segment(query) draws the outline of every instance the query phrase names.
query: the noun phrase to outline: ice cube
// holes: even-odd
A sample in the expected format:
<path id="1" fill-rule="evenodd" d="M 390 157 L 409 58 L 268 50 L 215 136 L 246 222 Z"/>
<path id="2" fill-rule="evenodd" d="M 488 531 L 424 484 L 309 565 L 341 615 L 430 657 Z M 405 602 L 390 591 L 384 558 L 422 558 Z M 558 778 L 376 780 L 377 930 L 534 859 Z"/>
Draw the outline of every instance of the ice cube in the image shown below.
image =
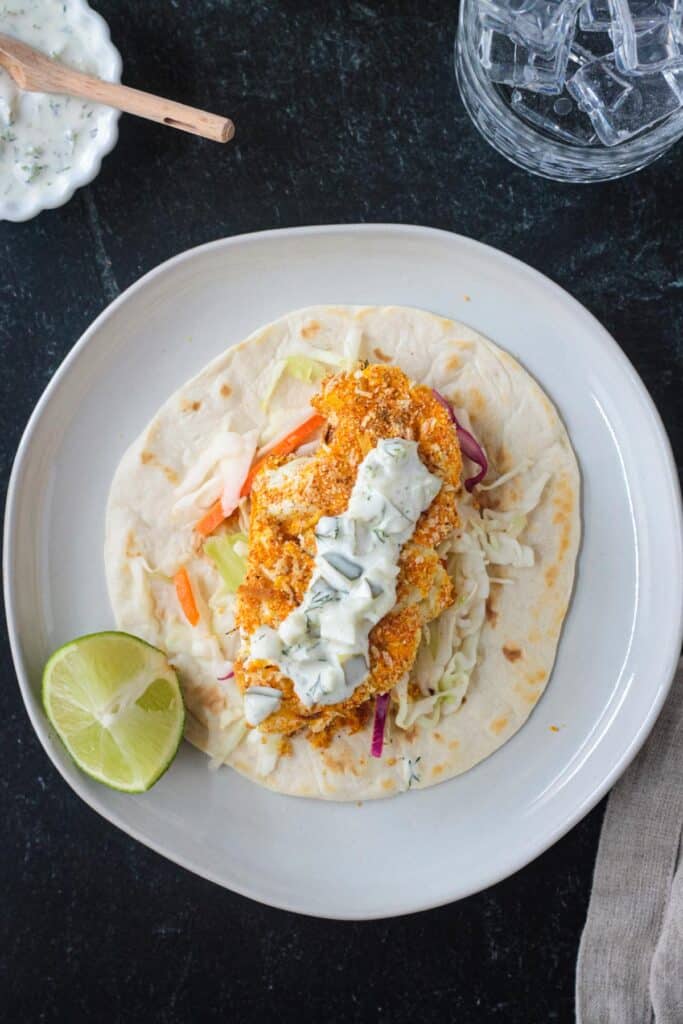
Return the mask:
<path id="1" fill-rule="evenodd" d="M 611 19 L 610 6 L 608 0 L 586 0 L 585 4 L 581 8 L 579 14 L 579 25 L 581 30 L 585 32 L 607 32 L 611 26 Z"/>
<path id="2" fill-rule="evenodd" d="M 602 56 L 612 55 L 614 48 L 610 35 L 606 32 L 593 31 L 588 33 L 577 28 L 574 38 L 573 49 L 580 47 L 590 53 L 590 59 L 596 59 Z"/>
<path id="3" fill-rule="evenodd" d="M 617 65 L 622 71 L 639 75 L 683 65 L 683 41 L 680 36 L 683 0 L 610 0 L 612 11 L 612 24 L 610 32 L 614 45 L 614 52 Z"/>
<path id="4" fill-rule="evenodd" d="M 627 73 L 646 74 L 683 63 L 683 53 L 670 22 L 663 22 L 642 30 L 634 29 L 630 26 L 617 28 L 615 23 L 612 33 L 615 57 L 618 67 Z"/>
<path id="5" fill-rule="evenodd" d="M 673 18 L 674 23 L 680 20 L 681 12 L 683 5 L 680 0 L 611 0 L 613 11 L 613 18 L 619 13 L 626 9 L 635 27 L 642 29 Z"/>
<path id="6" fill-rule="evenodd" d="M 567 89 L 582 110 L 588 114 L 599 138 L 606 146 L 614 146 L 634 136 L 683 107 L 683 70 L 659 72 L 639 76 L 623 75 L 612 56 L 584 64 L 567 82 Z"/>
<path id="7" fill-rule="evenodd" d="M 509 36 L 491 29 L 483 29 L 480 39 L 479 52 L 482 63 L 492 81 L 550 94 L 559 94 L 563 89 L 569 53 L 573 35 L 573 26 L 568 33 L 562 37 L 552 56 L 543 55 L 514 42 Z"/>
<path id="8" fill-rule="evenodd" d="M 683 12 L 683 0 L 626 0 L 622 5 L 611 0 L 586 0 L 579 12 L 579 26 L 582 32 L 607 32 L 611 30 L 613 19 L 619 22 L 626 14 L 637 31 L 653 27 L 665 21 L 670 21 L 674 34 L 679 35 Z"/>
<path id="9" fill-rule="evenodd" d="M 567 71 L 567 77 L 582 64 L 595 60 L 603 56 L 612 55 L 613 49 L 611 42 L 606 34 L 593 33 L 588 38 L 591 44 L 590 46 L 585 45 L 587 41 L 584 33 L 577 32 L 572 43 L 569 56 L 569 65 Z"/>
<path id="10" fill-rule="evenodd" d="M 587 114 L 581 111 L 575 101 L 565 89 L 559 96 L 551 96 L 542 94 L 525 92 L 515 89 L 511 96 L 511 106 L 515 113 L 532 126 L 541 129 L 560 141 L 574 145 L 587 146 L 596 144 L 598 140 L 595 130 Z"/>
<path id="11" fill-rule="evenodd" d="M 562 40 L 570 31 L 576 20 L 576 14 L 582 0 L 478 0 L 478 11 L 483 26 L 508 36 L 521 46 L 552 58 Z"/>
<path id="12" fill-rule="evenodd" d="M 581 29 L 579 23 L 574 38 L 573 48 L 580 46 L 589 51 L 592 59 L 612 54 L 614 49 L 612 40 L 607 31 L 598 31 L 596 27 L 595 31 L 586 32 Z"/>

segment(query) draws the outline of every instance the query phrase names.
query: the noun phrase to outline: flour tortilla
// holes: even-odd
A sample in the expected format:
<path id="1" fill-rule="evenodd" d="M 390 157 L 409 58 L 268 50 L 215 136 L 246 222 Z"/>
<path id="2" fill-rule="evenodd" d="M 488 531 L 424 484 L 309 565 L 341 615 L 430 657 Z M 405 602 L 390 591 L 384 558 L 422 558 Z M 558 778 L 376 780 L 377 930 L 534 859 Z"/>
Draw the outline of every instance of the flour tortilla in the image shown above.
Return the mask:
<path id="1" fill-rule="evenodd" d="M 118 626 L 165 650 L 179 671 L 188 710 L 188 739 L 214 758 L 273 790 L 292 795 L 340 800 L 366 800 L 433 785 L 466 771 L 504 744 L 524 723 L 547 685 L 571 594 L 580 533 L 579 470 L 567 434 L 554 406 L 529 374 L 511 356 L 467 326 L 416 309 L 320 306 L 296 311 L 259 330 L 219 356 L 166 402 L 123 458 L 114 478 L 108 506 L 105 557 L 110 596 Z M 302 735 L 294 735 L 284 750 L 277 741 L 245 728 L 240 695 L 233 679 L 223 680 L 239 647 L 239 634 L 230 632 L 231 610 L 218 607 L 219 632 L 206 626 L 221 582 L 212 564 L 198 549 L 192 525 L 219 493 L 223 438 L 233 432 L 263 439 L 263 431 L 302 421 L 317 385 L 282 374 L 265 412 L 263 407 L 278 361 L 305 346 L 338 354 L 357 347 L 359 359 L 398 365 L 411 379 L 435 388 L 450 399 L 486 449 L 491 464 L 487 483 L 521 465 L 531 467 L 491 493 L 503 509 L 514 506 L 541 473 L 548 476 L 539 504 L 530 515 L 521 541 L 533 548 L 535 563 L 531 568 L 491 570 L 490 575 L 510 577 L 511 585 L 494 584 L 465 701 L 454 714 L 443 715 L 435 727 L 422 718 L 409 730 L 398 729 L 390 712 L 382 759 L 370 758 L 370 726 L 355 735 L 339 734 L 325 751 L 312 747 Z M 188 566 L 203 618 L 193 631 L 178 608 L 171 577 L 182 563 Z M 224 753 L 243 733 L 245 737 L 228 755 Z"/>

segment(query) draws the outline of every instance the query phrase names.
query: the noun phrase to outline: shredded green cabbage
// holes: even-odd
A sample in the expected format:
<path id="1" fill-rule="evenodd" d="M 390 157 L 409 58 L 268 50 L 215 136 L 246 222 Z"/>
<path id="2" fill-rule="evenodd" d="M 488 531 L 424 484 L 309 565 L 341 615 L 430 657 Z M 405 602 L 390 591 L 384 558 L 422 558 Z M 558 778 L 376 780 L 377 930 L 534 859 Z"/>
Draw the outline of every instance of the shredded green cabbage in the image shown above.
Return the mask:
<path id="1" fill-rule="evenodd" d="M 285 370 L 294 378 L 302 381 L 308 383 L 316 381 L 322 378 L 325 373 L 325 369 L 319 361 L 308 356 L 302 355 L 292 355 L 285 358 Z"/>
<path id="2" fill-rule="evenodd" d="M 466 531 L 449 542 L 450 551 L 447 555 L 447 566 L 459 596 L 455 603 L 430 624 L 430 641 L 422 643 L 413 670 L 393 691 L 399 705 L 396 720 L 397 727 L 407 729 L 422 717 L 435 727 L 441 715 L 451 714 L 459 708 L 466 693 L 476 661 L 479 638 L 485 618 L 485 605 L 490 589 L 484 554 L 475 536 Z M 423 696 L 416 698 L 410 697 L 408 689 L 409 683 L 417 683 Z"/>
<path id="3" fill-rule="evenodd" d="M 504 512 L 485 509 L 480 517 L 474 516 L 470 517 L 470 525 L 476 533 L 480 544 L 489 563 L 495 565 L 508 565 L 518 568 L 528 568 L 534 565 L 534 553 L 530 547 L 519 542 L 518 538 L 526 527 L 528 515 L 538 504 L 549 474 L 541 474 L 529 489 L 524 500 L 518 507 Z"/>
<path id="4" fill-rule="evenodd" d="M 515 527 L 489 520 L 473 521 L 472 527 L 478 536 L 479 542 L 488 562 L 495 565 L 508 565 L 518 568 L 527 568 L 534 565 L 534 553 L 530 547 L 519 543 L 514 534 Z M 524 526 L 526 522 L 526 517 L 522 517 Z"/>
<path id="5" fill-rule="evenodd" d="M 261 401 L 262 410 L 267 411 L 273 396 L 282 377 L 286 373 L 296 379 L 306 383 L 316 382 L 322 378 L 326 371 L 326 365 L 339 366 L 340 358 L 329 353 L 314 349 L 310 346 L 310 354 L 303 351 L 297 351 L 277 361 L 274 367 L 265 393 Z"/>
<path id="6" fill-rule="evenodd" d="M 490 491 L 499 488 L 515 477 L 525 472 L 531 467 L 532 463 L 528 458 L 523 459 L 509 471 L 496 479 L 494 482 L 487 484 L 482 483 L 477 486 L 480 491 Z"/>
<path id="7" fill-rule="evenodd" d="M 212 633 L 217 639 L 224 656 L 231 659 L 235 657 L 237 648 L 239 644 L 239 635 L 235 628 L 235 595 L 230 593 L 225 583 L 222 581 L 208 601 L 208 605 L 210 613 L 210 628 Z"/>
<path id="8" fill-rule="evenodd" d="M 398 705 L 395 725 L 405 730 L 420 720 L 434 728 L 441 717 L 457 711 L 466 695 L 477 661 L 480 636 L 485 622 L 486 605 L 491 583 L 498 579 L 489 573 L 489 566 L 508 565 L 517 568 L 526 568 L 534 565 L 534 550 L 518 540 L 526 527 L 529 515 L 536 507 L 549 477 L 545 474 L 538 477 L 529 487 L 520 505 L 505 512 L 486 509 L 481 513 L 466 497 L 460 507 L 462 530 L 439 547 L 439 553 L 445 560 L 459 598 L 426 628 L 413 669 L 394 687 L 393 696 Z M 422 696 L 410 696 L 416 683 Z M 505 583 L 514 583 L 514 579 L 505 579 Z"/>
<path id="9" fill-rule="evenodd" d="M 243 740 L 249 731 L 243 716 L 229 725 L 225 729 L 221 728 L 220 742 L 211 759 L 209 765 L 210 770 L 215 771 L 226 761 L 229 756 Z"/>
<path id="10" fill-rule="evenodd" d="M 267 411 L 274 393 L 286 367 L 286 361 L 282 359 L 277 361 L 274 367 L 264 395 L 260 403 L 263 410 Z"/>
<path id="11" fill-rule="evenodd" d="M 303 342 L 299 342 L 290 349 L 290 355 L 306 357 L 323 364 L 337 368 L 344 368 L 346 364 L 346 356 L 327 350 L 318 348 Z"/>
<path id="12" fill-rule="evenodd" d="M 348 332 L 344 340 L 344 351 L 345 369 L 349 371 L 354 368 L 358 361 L 360 356 L 360 350 L 362 339 L 362 331 L 356 323 Z"/>
<path id="13" fill-rule="evenodd" d="M 264 395 L 261 401 L 262 410 L 267 411 L 278 384 L 285 373 L 305 383 L 313 383 L 319 381 L 330 368 L 334 370 L 352 370 L 358 361 L 362 336 L 362 331 L 355 325 L 345 337 L 343 345 L 343 355 L 335 352 L 319 348 L 301 341 L 293 346 L 288 354 L 277 360 L 274 366 Z"/>
<path id="14" fill-rule="evenodd" d="M 246 534 L 240 533 L 224 534 L 210 537 L 204 544 L 204 549 L 207 555 L 212 559 L 222 578 L 229 593 L 235 593 L 242 582 L 247 570 L 246 557 L 248 550 L 247 543 L 248 539 Z"/>

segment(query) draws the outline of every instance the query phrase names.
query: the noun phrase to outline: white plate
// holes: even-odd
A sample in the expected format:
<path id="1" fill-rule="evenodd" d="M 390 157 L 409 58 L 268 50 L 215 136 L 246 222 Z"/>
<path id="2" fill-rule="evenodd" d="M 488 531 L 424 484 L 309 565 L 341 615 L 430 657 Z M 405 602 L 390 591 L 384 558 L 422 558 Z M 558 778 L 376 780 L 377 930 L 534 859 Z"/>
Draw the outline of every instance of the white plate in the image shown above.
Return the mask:
<path id="1" fill-rule="evenodd" d="M 585 815 L 625 768 L 644 740 L 666 695 L 680 647 L 683 599 L 680 496 L 669 445 L 651 400 L 621 351 L 591 315 L 552 282 L 501 252 L 456 235 L 415 227 L 361 225 L 276 231 L 222 240 L 180 255 L 143 278 L 103 313 L 74 348 L 38 403 L 19 449 L 10 484 L 5 529 L 5 590 L 12 649 L 24 699 L 36 731 L 53 762 L 75 791 L 109 820 L 164 855 L 205 877 L 266 903 L 313 915 L 358 919 L 402 914 L 460 898 L 502 879 L 538 855 Z M 122 452 L 169 394 L 224 348 L 289 309 L 317 303 L 414 305 L 468 322 L 518 357 L 559 404 L 582 467 L 584 535 L 576 588 L 549 688 L 528 722 L 508 744 L 468 774 L 428 790 L 360 806 L 309 801 L 273 795 L 226 769 L 209 775 L 205 757 L 185 744 L 170 771 L 149 794 L 133 797 L 109 791 L 78 772 L 49 728 L 38 701 L 42 664 L 53 649 L 75 635 L 112 626 L 102 562 L 105 503 L 111 478 Z"/>

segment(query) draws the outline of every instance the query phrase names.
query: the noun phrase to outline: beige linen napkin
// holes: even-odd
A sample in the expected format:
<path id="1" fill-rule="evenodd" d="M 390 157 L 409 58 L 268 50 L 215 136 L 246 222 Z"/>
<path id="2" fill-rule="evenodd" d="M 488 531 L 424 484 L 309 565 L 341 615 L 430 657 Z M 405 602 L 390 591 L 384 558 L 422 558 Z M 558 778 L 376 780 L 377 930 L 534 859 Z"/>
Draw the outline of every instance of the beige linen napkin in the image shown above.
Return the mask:
<path id="1" fill-rule="evenodd" d="M 600 839 L 588 912 L 579 951 L 576 981 L 576 1018 L 578 1024 L 683 1024 L 683 864 L 681 858 L 681 837 L 683 813 L 683 665 L 681 661 L 669 698 L 644 748 L 610 794 Z"/>

